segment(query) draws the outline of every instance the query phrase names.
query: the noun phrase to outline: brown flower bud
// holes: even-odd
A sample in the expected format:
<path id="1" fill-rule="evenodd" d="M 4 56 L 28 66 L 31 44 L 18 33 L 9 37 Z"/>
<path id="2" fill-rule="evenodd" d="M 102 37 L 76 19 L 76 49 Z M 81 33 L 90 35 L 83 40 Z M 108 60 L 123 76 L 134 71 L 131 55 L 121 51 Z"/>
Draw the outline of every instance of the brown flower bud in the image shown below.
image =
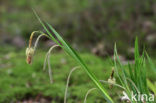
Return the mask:
<path id="1" fill-rule="evenodd" d="M 32 58 L 34 54 L 34 49 L 32 48 L 27 48 L 26 51 L 26 56 L 27 56 L 26 60 L 28 64 L 31 64 L 32 62 Z"/>
<path id="2" fill-rule="evenodd" d="M 110 84 L 110 88 L 112 88 L 114 86 L 112 85 L 116 83 L 116 79 L 114 77 L 114 68 L 113 66 L 112 71 L 110 78 L 109 77 L 108 81 Z"/>

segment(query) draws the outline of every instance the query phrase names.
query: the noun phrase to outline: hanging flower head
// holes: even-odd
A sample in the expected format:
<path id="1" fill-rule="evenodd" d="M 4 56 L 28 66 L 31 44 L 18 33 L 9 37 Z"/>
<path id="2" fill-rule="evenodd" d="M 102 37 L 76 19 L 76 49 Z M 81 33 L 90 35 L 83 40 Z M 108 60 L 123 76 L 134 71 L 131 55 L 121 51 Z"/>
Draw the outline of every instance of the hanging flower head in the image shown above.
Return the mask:
<path id="1" fill-rule="evenodd" d="M 29 49 L 29 46 L 26 50 L 26 57 L 27 55 L 26 60 L 28 64 L 31 64 L 32 62 L 32 58 L 34 54 L 34 49 L 30 47 Z"/>
<path id="2" fill-rule="evenodd" d="M 26 47 L 26 60 L 28 64 L 31 64 L 32 62 L 33 56 L 35 52 L 35 50 L 37 46 L 39 40 L 41 36 L 45 35 L 45 36 L 47 35 L 39 31 L 34 31 L 33 33 L 32 31 L 29 41 L 29 45 L 27 49 Z M 32 47 L 32 40 L 35 33 L 40 33 L 40 34 L 37 38 L 35 42 L 34 47 Z"/>
<path id="3" fill-rule="evenodd" d="M 109 83 L 111 84 L 110 87 L 111 88 L 114 86 L 112 85 L 116 83 L 116 79 L 114 77 L 114 68 L 113 66 L 112 71 L 110 78 L 108 80 Z"/>

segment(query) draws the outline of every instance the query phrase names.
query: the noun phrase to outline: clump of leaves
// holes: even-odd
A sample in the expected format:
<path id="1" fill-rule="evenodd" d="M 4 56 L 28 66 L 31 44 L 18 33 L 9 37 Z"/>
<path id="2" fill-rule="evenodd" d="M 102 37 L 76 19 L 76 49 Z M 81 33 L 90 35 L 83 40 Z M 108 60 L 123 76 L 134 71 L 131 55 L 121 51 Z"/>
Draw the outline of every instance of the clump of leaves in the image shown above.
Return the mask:
<path id="1" fill-rule="evenodd" d="M 137 99 L 140 94 L 147 94 L 149 97 L 149 92 L 150 94 L 147 84 L 147 76 L 146 71 L 147 73 L 146 68 L 147 70 L 145 59 L 146 59 L 145 56 L 145 52 L 143 51 L 142 55 L 140 55 L 139 50 L 138 42 L 138 38 L 136 38 L 135 43 L 135 56 L 134 54 L 135 60 L 134 58 L 135 63 L 133 64 L 128 64 L 128 72 L 125 68 L 120 61 L 117 51 L 116 45 L 115 44 L 114 55 L 114 65 L 117 76 L 119 79 L 122 86 L 126 89 L 125 91 L 128 97 L 127 100 L 130 102 L 135 103 L 139 103 L 146 102 L 151 103 L 150 101 L 146 101 L 145 98 L 141 98 L 144 99 L 139 101 L 132 100 L 132 97 L 131 92 L 133 92 L 133 93 L 138 95 L 136 97 Z M 121 73 L 118 72 L 121 71 Z"/>

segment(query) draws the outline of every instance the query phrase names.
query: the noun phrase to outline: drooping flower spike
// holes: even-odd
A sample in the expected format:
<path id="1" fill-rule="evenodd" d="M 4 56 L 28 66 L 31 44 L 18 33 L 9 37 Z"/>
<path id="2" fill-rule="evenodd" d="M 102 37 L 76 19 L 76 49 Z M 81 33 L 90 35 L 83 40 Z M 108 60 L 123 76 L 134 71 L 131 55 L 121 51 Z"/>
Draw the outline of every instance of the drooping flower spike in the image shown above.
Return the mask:
<path id="1" fill-rule="evenodd" d="M 26 62 L 29 64 L 33 63 L 32 62 L 33 56 L 35 52 L 35 50 L 37 46 L 39 39 L 43 36 L 44 36 L 48 37 L 49 36 L 44 33 L 39 31 L 33 31 L 31 34 L 29 41 L 29 45 L 26 49 Z M 37 38 L 35 42 L 34 47 L 32 47 L 32 40 L 35 33 L 39 33 L 40 34 Z"/>
<path id="2" fill-rule="evenodd" d="M 31 64 L 32 62 L 33 57 L 37 47 L 39 40 L 42 36 L 46 36 L 46 37 L 50 38 L 48 35 L 40 31 L 33 31 L 31 34 L 29 41 L 29 44 L 26 50 L 26 60 L 28 64 Z M 52 77 L 52 72 L 50 64 L 50 59 L 49 59 L 51 51 L 56 47 L 60 45 L 55 45 L 51 47 L 47 53 L 46 56 L 44 63 L 44 65 L 43 69 L 44 71 L 46 67 L 46 63 L 48 63 L 48 69 L 50 81 L 51 84 L 53 82 Z M 32 41 L 35 33 L 41 34 L 37 37 L 37 38 L 34 44 L 34 46 L 32 46 Z"/>
<path id="3" fill-rule="evenodd" d="M 72 68 L 67 78 L 66 86 L 65 90 L 64 99 L 64 103 L 67 103 L 67 94 L 69 85 L 70 77 L 71 79 L 71 74 L 76 70 L 80 68 L 80 66 L 75 66 L 77 67 Z"/>
<path id="4" fill-rule="evenodd" d="M 88 96 L 92 91 L 98 89 L 96 88 L 92 88 L 88 90 L 85 96 L 84 103 L 87 103 L 87 98 Z"/>
<path id="5" fill-rule="evenodd" d="M 118 84 L 109 82 L 104 80 L 98 80 L 102 83 L 109 84 L 109 85 L 113 85 L 120 88 L 124 90 L 127 90 L 125 88 Z M 92 88 L 88 90 L 86 94 L 84 99 L 84 103 L 87 103 L 87 98 L 90 93 L 94 90 L 99 89 L 97 88 Z"/>
<path id="6" fill-rule="evenodd" d="M 60 45 L 53 45 L 49 50 L 46 55 L 44 62 L 43 69 L 44 71 L 46 68 L 46 63 L 48 63 L 48 69 L 50 81 L 50 83 L 53 83 L 52 75 L 52 71 L 50 63 L 50 55 L 53 49 L 59 46 Z"/>
<path id="7" fill-rule="evenodd" d="M 27 48 L 26 51 L 26 60 L 28 64 L 31 64 L 33 55 L 34 55 L 34 49 L 30 47 L 31 48 Z"/>
<path id="8" fill-rule="evenodd" d="M 114 68 L 113 66 L 112 71 L 110 77 L 108 80 L 108 81 L 110 84 L 110 88 L 112 88 L 114 86 L 112 85 L 116 83 L 116 79 L 114 77 Z"/>

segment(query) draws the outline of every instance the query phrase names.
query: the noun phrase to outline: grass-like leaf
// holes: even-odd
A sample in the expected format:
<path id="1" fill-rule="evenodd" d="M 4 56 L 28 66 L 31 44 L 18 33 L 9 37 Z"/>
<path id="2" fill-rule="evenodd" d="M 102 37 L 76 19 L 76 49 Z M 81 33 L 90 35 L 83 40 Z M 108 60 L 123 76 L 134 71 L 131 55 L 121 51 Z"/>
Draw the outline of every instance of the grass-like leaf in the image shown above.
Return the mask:
<path id="1" fill-rule="evenodd" d="M 98 88 L 102 93 L 103 94 L 105 99 L 106 99 L 108 103 L 114 103 L 112 99 L 108 94 L 105 89 L 94 74 L 93 74 L 84 62 L 75 50 L 68 44 L 67 43 L 55 30 L 50 24 L 46 23 L 46 25 L 43 23 L 35 11 L 33 10 L 36 16 L 43 27 L 51 38 L 51 40 L 52 40 L 56 43 L 63 49 L 68 53 L 66 54 L 68 54 L 74 58 L 81 66 L 85 71 L 86 73 Z M 48 29 L 49 28 L 51 30 L 57 38 L 56 40 L 54 37 Z M 46 27 L 47 24 L 48 28 Z M 58 38 L 59 42 L 57 40 Z"/>
<path id="2" fill-rule="evenodd" d="M 149 65 L 152 70 L 156 73 L 156 67 L 152 61 L 152 60 L 148 54 L 146 51 L 146 53 L 147 59 L 150 65 Z"/>

